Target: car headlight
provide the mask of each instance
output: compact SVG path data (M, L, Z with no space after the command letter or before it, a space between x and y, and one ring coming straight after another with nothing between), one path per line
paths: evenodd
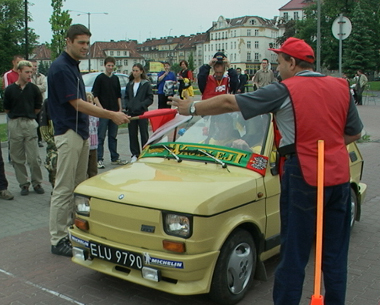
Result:
M163 214L164 222L164 229L166 233L166 234L180 237L185 238L189 238L192 234L192 216L187 215L183 215L171 213L165 213Z
M74 201L76 212L79 215L88 216L86 217L90 216L90 197L75 194L74 197Z

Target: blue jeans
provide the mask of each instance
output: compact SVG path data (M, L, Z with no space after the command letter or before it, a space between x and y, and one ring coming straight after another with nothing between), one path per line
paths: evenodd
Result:
M119 155L117 152L117 141L118 127L112 120L108 119L101 118L99 119L98 134L98 140L97 159L98 161L103 160L104 150L104 143L106 135L107 130L108 128L108 146L110 153L111 157L111 161L115 161L119 159Z
M275 305L298 305L300 302L305 274L305 270L315 238L316 226L316 214L317 188L309 185L303 179L297 156L287 159L284 165L284 172L282 178L280 206L281 222L281 242L280 261L275 274L273 297ZM350 199L350 188L349 183L324 188L324 216L322 266L325 290L325 305L344 305L345 301L347 274L347 261L350 232L350 212L351 208Z

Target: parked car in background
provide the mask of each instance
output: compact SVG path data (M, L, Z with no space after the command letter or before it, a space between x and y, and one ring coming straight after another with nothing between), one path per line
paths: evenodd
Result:
M179 115L156 130L149 139L138 161L98 175L79 184L75 191L75 224L69 231L73 249L73 262L85 267L141 285L179 295L187 295L208 293L219 304L231 305L239 302L250 289L254 279L266 280L264 261L279 253L280 243L280 219L279 215L280 181L280 158L274 143L273 115L261 115L245 121L240 112L216 116L192 117ZM365 197L366 185L360 182L363 166L363 159L355 143L351 143L347 148L350 156L352 217L351 226L360 218L361 205Z
M158 81L158 73L154 72L148 72L147 75L148 78L151 83L152 88L154 93L156 94L157 92L156 93Z
M125 74L119 73L115 73L115 75L119 78L121 89L121 97L122 107L124 110L125 106L125 99L124 101L125 94L125 90L126 86L129 81L129 76ZM85 74L82 76L85 86L86 92L91 92L94 83L96 78L101 72L94 72L92 73Z

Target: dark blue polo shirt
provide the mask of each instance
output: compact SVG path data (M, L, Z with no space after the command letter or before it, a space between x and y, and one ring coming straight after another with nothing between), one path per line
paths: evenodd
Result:
M48 75L48 109L54 125L55 135L61 135L67 132L67 130L71 129L78 133L83 139L87 139L89 136L89 120L88 115L77 111L69 102L70 100L81 99L86 100L85 88L79 68L79 61L74 60L69 54L64 51L52 64L50 67Z

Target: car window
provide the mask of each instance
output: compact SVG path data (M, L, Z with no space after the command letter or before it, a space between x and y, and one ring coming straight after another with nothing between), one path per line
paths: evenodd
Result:
M185 123L177 128L177 136L174 142L194 143L214 145L237 148L258 153L263 153L270 121L270 115L260 115L245 121L240 112L211 116L198 117L196 122L192 121ZM173 141L172 133L168 133L159 142Z
M123 75L117 75L119 79L120 83L121 88L122 87L125 87L129 81L129 78L127 76Z

